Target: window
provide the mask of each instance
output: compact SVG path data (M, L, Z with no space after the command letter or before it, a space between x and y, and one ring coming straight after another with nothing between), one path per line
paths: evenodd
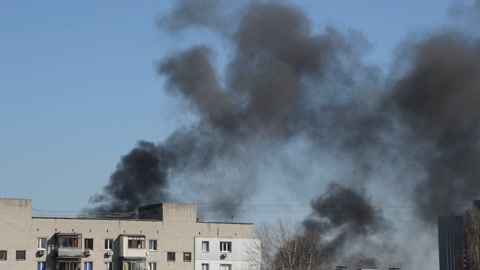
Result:
M205 252L209 252L209 242L207 241L202 241L202 251Z
M167 261L175 261L175 252L167 252Z
M220 242L220 251L223 252L231 252L232 250L232 242Z
M45 250L47 246L47 238L38 238L37 250L38 249L43 249Z
M8 260L7 259L7 251L5 250L0 250L0 261Z
M46 262L37 262L37 270L46 270Z
M86 251L87 250L93 250L93 239L90 239L86 238L85 241L84 246Z
M26 258L26 251L24 250L20 250L22 251L16 251L16 260L25 260Z
M232 265L230 264L221 264L220 266L220 270L230 270L232 269Z
M157 268L157 266L156 262L151 262L149 263L148 264L149 270L156 270Z
M84 266L83 270L93 270L93 262L84 262Z
M129 261L125 262L124 260L123 264L123 268L121 269L128 270L145 270L146 268L146 263L142 261Z
M145 239L141 237L129 237L128 242L128 248L134 248L143 249L145 244Z
M81 235L73 235L75 236L67 235L59 235L58 238L59 247L68 248L82 248L79 246L79 242L81 245Z
M112 262L105 262L104 265L104 270L113 270L113 266Z
M183 258L184 262L191 262L191 252L184 252L183 254Z
M209 264L203 263L201 267L201 270L209 270Z
M80 267L80 263L78 262L64 261L60 261L58 264L58 270L78 270Z
M153 250L153 251L157 250L157 240L149 240L149 250Z
M113 250L113 239L105 239L104 243L105 241L104 246L105 250Z

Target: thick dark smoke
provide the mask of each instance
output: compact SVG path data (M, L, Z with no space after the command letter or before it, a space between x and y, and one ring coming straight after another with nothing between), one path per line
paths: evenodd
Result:
M307 219L303 221L306 233L315 232L321 235L334 235L333 238L325 240L322 244L323 250L325 257L334 259L337 263L349 263L350 266L363 267L379 267L378 260L382 258L382 254L391 252L390 254L400 253L401 249L394 243L387 241L383 239L379 240L375 238L377 236L381 238L390 233L392 229L380 210L374 208L365 197L351 188L346 187L333 183L328 186L327 191L316 199L312 201L312 205L313 214ZM390 263L394 263L395 258L390 258ZM357 243L362 243L363 247L357 246Z
M281 194L283 199L301 201L318 195L311 190L324 190L327 183L334 181L321 196L312 203L314 214L304 222L305 228L322 232L325 236L327 252L342 263L360 267L391 266L392 258L402 252L395 242L394 227L369 200L382 202L388 200L405 205L439 206L466 205L480 194L480 148L480 43L478 39L459 30L442 30L414 40L408 40L401 49L390 75L384 78L375 66L366 64L363 58L370 46L362 34L354 30L339 30L332 26L314 32L310 21L300 9L283 2L254 1L238 10L220 1L176 1L171 12L157 20L159 26L173 36L202 28L228 44L226 56L220 59L214 46L196 44L184 50L167 55L157 62L156 71L166 82L165 88L168 93L185 101L197 118L191 126L179 128L164 141L157 144L142 142L122 159L102 193L91 197L94 206L87 213L134 212L139 205L164 201L187 201L222 206L222 218L241 215L238 209L244 203ZM437 220L427 211L420 211L421 226L432 226L427 221ZM479 5L477 1L469 10L477 13Z
M157 171L163 181L151 181L159 184L147 186L162 192L158 199L169 198L167 188L175 175L195 170L208 171L214 166L214 161L229 159L233 156L237 157L244 148L254 147L250 152L266 150L272 141L286 142L301 133L309 133L315 137L326 132L336 117L336 113L344 109L350 98L348 93L335 94L343 87L347 92L357 79L348 75L353 68L358 74L364 73L359 56L363 51L366 43L358 32L345 35L330 27L320 34L313 33L309 21L300 10L283 3L257 3L249 4L241 13L240 21L231 25L227 38L233 45L233 56L227 66L223 81L214 66L211 49L205 46L195 46L179 53L167 56L158 63L157 72L167 80L167 91L173 94L178 93L190 103L199 116L198 124L175 132L164 142L151 147L162 151L151 154L163 162L160 170L154 162L141 165L148 171ZM125 187L145 180L133 173L131 177L117 177L123 174L124 167L130 167L128 163L137 160L124 158L119 166L119 170L112 175L110 183L105 189L105 194L93 197L92 201L101 205L97 210L107 211L109 203L112 211L119 209L134 211L137 205L154 199L148 196L141 200L142 196L115 192L117 186ZM212 27L201 18L212 16L198 14L198 18L189 16L191 9L195 9L199 2L179 1L172 14L158 21L172 30L171 25L178 25L179 31L188 26ZM242 189L232 192L238 195L231 202L241 202L251 197L257 180L254 175L248 179L252 187L245 192L244 185L232 185ZM210 203L220 201L226 204L225 196L218 198L209 195ZM232 181L246 181L244 177L236 175ZM236 213L232 210L225 214L229 216ZM225 192L212 192L219 195ZM121 207L116 206L121 201ZM225 178L218 181L225 182Z
M210 62L210 50L205 47L195 47L176 55L164 59L158 68L159 74L167 76L170 91L178 91L185 97L189 99L200 114L202 119L213 128L217 128L221 131L230 131L233 135L233 132L238 131L238 109L231 96L220 87L215 71Z
M164 201L170 199L165 191L168 184L167 179L169 166L172 161L171 154L150 142L142 141L131 152L122 157L121 161L117 166L116 172L111 175L109 184L103 188L103 194L93 196L90 200L93 203L100 203L92 213L97 214L131 212L140 205L159 200Z
M324 223L313 223L319 225L324 224L331 228L337 228L345 225L349 227L348 231L355 234L366 234L377 231L382 226L381 213L377 215L376 211L365 198L350 188L344 187L337 184L330 184L325 194L321 196L312 202L312 208L315 214L319 217L328 220L328 224ZM311 224L306 222L305 224L308 229ZM314 229L315 227L310 228Z
M454 31L445 31L430 37L417 44L412 48L411 67L402 78L395 83L390 102L394 103L403 120L414 132L413 142L424 142L430 145L429 152L424 154L428 157L424 165L428 173L427 179L419 183L416 196L418 203L425 205L463 205L479 195L480 185L478 178L480 174L480 150L479 146L480 116L480 41Z

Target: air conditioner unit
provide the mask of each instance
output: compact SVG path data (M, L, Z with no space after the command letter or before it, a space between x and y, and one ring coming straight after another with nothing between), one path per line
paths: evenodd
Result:
M90 250L86 250L85 253L86 256L90 256L92 251Z
M45 253L45 249L38 249L37 251L39 256L43 256Z
M113 256L113 250L108 250L107 253L108 256Z

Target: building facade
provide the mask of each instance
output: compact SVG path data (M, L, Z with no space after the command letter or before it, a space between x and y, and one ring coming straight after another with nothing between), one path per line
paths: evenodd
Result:
M464 217L460 215L451 215L449 216L442 216L438 217L438 236L439 258L439 262L440 270L462 270L466 269L465 252L465 240Z
M202 222L197 220L196 205L189 204L166 203L139 207L139 219L75 218L56 218L32 217L32 201L24 199L0 199L0 269L19 270L33 269L44 270L156 270L162 269L189 270L197 269L208 270L226 270L259 269L260 253L260 243L253 232L253 223L234 223Z

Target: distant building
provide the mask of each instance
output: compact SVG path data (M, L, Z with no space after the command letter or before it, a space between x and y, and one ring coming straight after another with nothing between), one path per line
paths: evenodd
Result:
M465 254L465 242L464 217L459 215L453 215L449 216L444 216L438 217L438 236L439 260L440 270L462 270L466 269Z
M478 245L480 242L480 229L479 225L480 217L480 200L476 200L472 202L472 207L467 210L464 215L458 215L442 216L438 218L438 234L439 258L440 270L468 270L470 265L479 265L480 263L478 256L480 249Z
M472 202L472 207L468 209L465 213L464 219L465 227L465 233L466 267L472 266L472 269L477 269L480 264L480 200L476 200Z
M139 207L139 219L75 218L60 218L32 217L32 201L24 199L0 199L0 269L17 270L29 269L48 270L160 270L168 269L177 270L226 270L259 269L260 255L259 249L260 243L253 233L253 224L247 223L197 222L196 204L188 204L166 203Z

